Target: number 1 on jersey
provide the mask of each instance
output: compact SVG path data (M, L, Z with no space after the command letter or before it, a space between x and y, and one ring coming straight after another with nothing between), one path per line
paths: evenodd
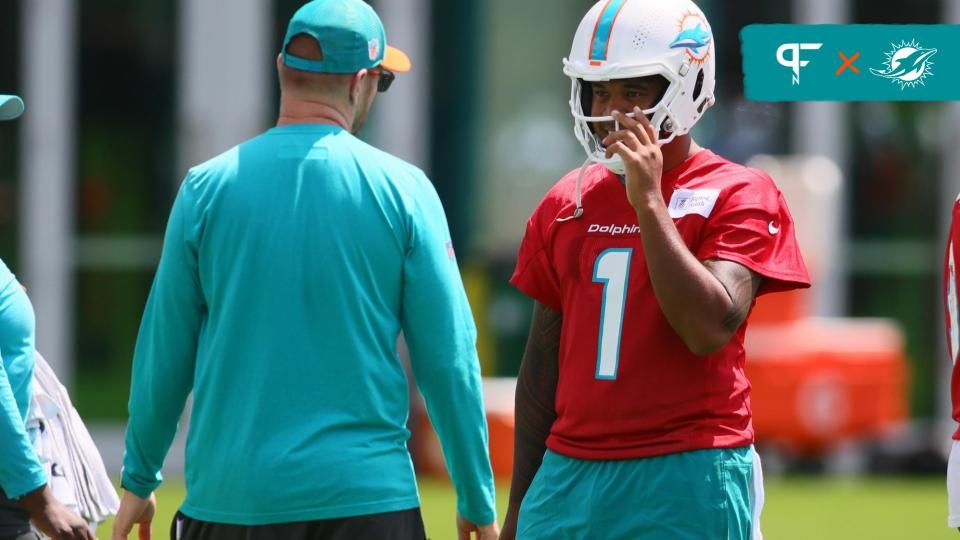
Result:
M615 380L617 375L620 345L625 305L627 294L630 259L632 255L632 248L610 248L600 253L596 258L593 275L593 282L603 283L603 288L597 358L596 378L603 380Z

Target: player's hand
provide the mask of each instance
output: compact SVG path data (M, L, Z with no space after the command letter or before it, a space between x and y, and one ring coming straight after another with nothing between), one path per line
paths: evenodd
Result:
M477 525L467 520L462 516L458 512L456 518L457 531L458 535L458 540L470 540L474 538L477 540L498 540L500 531L496 522L485 525ZM473 535L474 531L476 534L475 538Z
M141 498L128 491L125 491L117 514L113 524L111 540L126 540L135 525L139 525L138 540L149 540L151 536L151 526L156 510L156 501L155 494L151 493L147 499Z
M25 495L20 501L27 510L34 525L42 532L53 540L97 540L83 518L70 511L57 500L48 486L44 486Z
M661 180L663 165L663 157L661 149L657 142L657 135L655 129L639 107L634 107L635 118L631 118L618 111L613 111L612 115L619 124L621 129L608 134L601 143L606 147L606 157L609 158L616 154L624 160L626 176L625 181L628 199L632 206L639 211L652 197L662 199Z

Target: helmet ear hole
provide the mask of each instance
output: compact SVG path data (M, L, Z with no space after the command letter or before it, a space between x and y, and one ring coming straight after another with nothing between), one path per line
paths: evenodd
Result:
M704 72L702 68L698 70L697 77L693 91L692 96L692 101L696 102L695 101L699 98L702 91L704 80Z

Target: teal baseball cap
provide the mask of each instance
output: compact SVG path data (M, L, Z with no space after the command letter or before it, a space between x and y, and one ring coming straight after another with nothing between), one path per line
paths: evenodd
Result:
M281 54L284 64L297 70L321 73L351 73L380 66L392 72L407 72L411 66L410 61L405 53L386 44L386 35L382 22L371 6L361 0L313 0L302 6L290 20L284 40ZM322 52L322 60L307 59L288 53L287 49L292 39L301 34L307 34L317 41Z
M13 95L0 95L0 120L12 120L18 118L24 111L25 106L20 97Z

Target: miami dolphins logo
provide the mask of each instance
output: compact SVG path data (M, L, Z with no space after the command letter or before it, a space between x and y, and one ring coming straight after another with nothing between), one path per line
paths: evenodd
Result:
M933 74L931 67L935 64L929 59L939 51L934 48L927 49L920 46L916 39L909 42L903 41L898 45L891 44L892 50L885 54L886 60L882 69L870 68L870 72L877 76L886 78L900 85L901 90L907 87L914 87L925 84L924 79Z
M670 48L677 48L684 49L691 60L702 64L709 54L712 40L712 35L707 23L699 14L692 12L686 12L679 21L679 33L669 45Z

